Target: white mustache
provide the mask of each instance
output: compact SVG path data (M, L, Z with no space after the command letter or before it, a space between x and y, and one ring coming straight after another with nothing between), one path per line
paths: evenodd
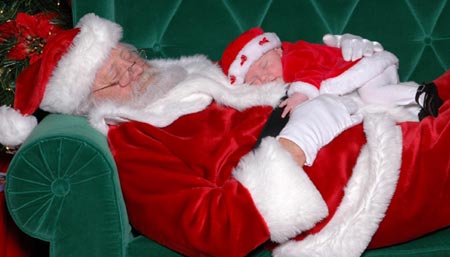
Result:
M147 69L142 73L140 78L133 86L133 102L138 106L142 107L147 105L161 98L187 76L187 71L183 68L177 65L173 65L166 68L162 69L151 67Z

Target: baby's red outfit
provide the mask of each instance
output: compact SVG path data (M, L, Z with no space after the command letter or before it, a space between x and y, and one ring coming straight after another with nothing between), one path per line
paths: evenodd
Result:
M319 44L315 44L300 40L294 43L284 42L282 44L283 53L282 58L282 62L284 81L291 84L288 95L298 92L305 94L311 99L315 97L320 93L329 93L343 95L365 86L365 91L369 86L374 87L380 87L399 83L397 72L398 59L393 55L386 51L376 53L372 56L363 58L352 62L343 60L341 49ZM415 96L409 93L411 100Z

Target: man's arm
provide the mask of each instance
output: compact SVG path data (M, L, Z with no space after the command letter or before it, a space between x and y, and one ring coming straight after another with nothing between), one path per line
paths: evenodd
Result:
M195 122L218 114L214 110L205 112L192 115L194 119L183 119L164 129L141 123L131 122L112 128L108 135L110 145L116 161L130 222L137 231L165 246L189 256L207 255L212 256L243 256L268 240L270 236L266 223L255 206L252 197L244 186L231 176L231 171L247 147L234 144L237 148L228 143L237 139L221 129L222 125L219 121L206 125L202 122ZM239 136L241 143L250 142L248 137Z
M306 161L306 159L304 151L296 144L292 141L288 139L284 138L279 138L278 140L279 142L286 151L289 152L292 157L295 161L300 167L304 165Z
M343 57L347 61L354 61L364 56L372 56L374 53L384 51L383 46L379 42L375 41L371 41L356 35L349 34L337 35L326 34L323 38L323 41L326 45L334 47L341 48Z
M350 97L340 97L333 95L323 94L299 106L292 111L289 121L280 133L278 139L283 138L291 142L283 142L283 146L288 150L299 165L305 164L311 166L314 161L318 151L346 129L355 125L362 121L362 114L358 113L358 106ZM294 143L298 148L293 146Z

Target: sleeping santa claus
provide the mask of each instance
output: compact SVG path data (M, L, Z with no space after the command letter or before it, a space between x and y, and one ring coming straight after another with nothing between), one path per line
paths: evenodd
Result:
M299 107L306 114L305 121L311 123L310 131L302 131L305 135L317 137L317 156L312 167L300 167L295 158L272 136L262 136L272 112L285 94L285 84L273 83L260 87L231 86L219 67L204 56L183 57L178 59L144 61L119 42L123 33L119 25L90 14L82 18L75 29L63 32L45 47L41 60L32 65L18 78L15 108L1 107L0 122L26 123L31 131L35 124L31 115L38 107L50 112L86 115L93 126L106 134L117 165L130 222L137 231L166 246L188 256L244 256L262 244L272 241L278 243L273 250L273 256L359 256L368 247L378 247L406 241L450 225L450 163L447 143L450 138L450 72L435 80L434 84L444 102L437 117L427 117L420 122L405 121L401 107L390 109L373 106L363 106L356 111L350 102L339 97L326 95ZM310 119L320 108L337 122L325 126ZM10 143L8 131L1 131L2 144L21 143L27 136Z

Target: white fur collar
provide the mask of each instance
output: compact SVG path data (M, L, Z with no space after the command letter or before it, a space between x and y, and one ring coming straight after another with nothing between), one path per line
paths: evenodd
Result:
M260 86L241 85L231 86L227 79L218 66L214 64L205 57L201 56L185 57L179 59L159 60L151 63L163 68L168 65L179 65L187 69L187 78L185 79L173 89L169 91L167 95L144 108L131 108L108 102L102 104L93 110L89 115L89 119L92 125L106 135L109 125L131 120L145 122L160 127L164 127L169 125L181 116L203 110L214 100L219 104L232 107L238 110L243 110L250 107L259 106L276 106L286 91L286 85L282 83L270 83L266 85Z

